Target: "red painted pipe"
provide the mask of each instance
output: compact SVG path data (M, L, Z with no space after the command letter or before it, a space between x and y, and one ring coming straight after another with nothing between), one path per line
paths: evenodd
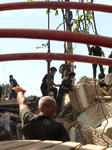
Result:
M91 35L89 34L79 33L64 31L49 30L37 29L14 29L0 28L0 37L3 38L27 38L38 39L42 39L64 41L79 43L89 44L92 45L96 45L112 48L112 38L101 36Z
M71 9L75 9L88 10L99 11L103 12L112 13L112 6L107 5L95 4L89 3L69 2L58 2L60 1L56 2L52 1L51 2L45 1L44 2L40 1L38 2L24 2L12 3L0 4L0 11L8 10L21 9L41 8L60 8Z
M0 55L0 61L8 61L23 60L56 60L71 61L90 63L99 64L103 65L112 66L112 59L110 58L105 58L94 56L78 55L74 54L70 54L54 53L18 53L20 54L16 53L18 54L4 54Z

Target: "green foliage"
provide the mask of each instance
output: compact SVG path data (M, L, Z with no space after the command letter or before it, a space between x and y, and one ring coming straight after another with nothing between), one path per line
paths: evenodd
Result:
M43 48L44 48L48 47L48 43L44 44L41 45L43 46L36 47L36 49Z
M57 9L49 9L47 8L46 12L46 16L48 13L51 13L51 10L54 10L55 12L55 16L59 15L58 10Z
M10 85L8 84L2 84L2 95L6 95L10 94Z
M84 13L79 13L79 10L77 10L78 19L73 20L74 25L73 32L77 32L90 34L89 33L90 28L92 25L92 29L94 33L93 26L93 22L94 18L93 15L93 11L81 11ZM88 3L93 3L93 0L84 0Z
M33 2L33 0L26 0L29 2Z

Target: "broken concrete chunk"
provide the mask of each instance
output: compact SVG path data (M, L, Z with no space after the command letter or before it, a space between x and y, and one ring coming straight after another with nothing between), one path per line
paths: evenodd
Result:
M81 147L79 150L106 150L106 148L102 146L95 145L89 144L86 145Z
M82 76L84 77L81 77L77 83L77 84L86 83L90 84L96 82L97 84L100 80L99 79L89 78L86 76Z
M109 113L108 114L108 110L104 104L102 102L102 106L101 107L101 103L97 103L99 104L96 104L92 106L85 110L85 112L81 113L77 119L78 123L82 126L89 125L95 128L102 123L105 119L105 117L106 116L107 117ZM104 113L106 115L104 116ZM103 107L103 111L102 109Z
M85 83L83 83L75 85L73 91L71 92L70 90L69 95L71 102L72 107L78 112L80 113L84 111L86 109L93 103L96 98L97 93L99 94L97 95L103 96L103 95L100 88L99 84L94 85L93 83L89 84Z
M95 129L101 133L102 133L104 129L104 133L104 134L111 139L112 139L112 118L108 118L108 119L103 121L100 127L99 127ZM104 128L104 126L105 127L105 131ZM107 122L108 120L108 124ZM105 125L106 125L107 126L105 126Z
M112 73L105 75L104 82L106 85L111 85L112 83Z

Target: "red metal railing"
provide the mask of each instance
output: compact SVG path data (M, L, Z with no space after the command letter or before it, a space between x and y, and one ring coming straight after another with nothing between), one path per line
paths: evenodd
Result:
M31 9L38 8L60 8L71 9L75 9L88 10L99 11L103 12L112 13L112 6L107 5L95 4L89 3L69 2L62 2L56 1L58 2L54 1L56 2L52 1L48 1L50 2L46 1L42 2L43 1L40 1L36 2L30 2L32 3L24 2L12 3L0 4L0 11L8 10L21 9L29 9L33 8Z
M112 48L112 38L100 36L84 34L80 33L67 32L63 31L48 30L30 29L6 29L2 28L1 30L0 28L0 37L3 38L24 38L43 39L56 40L63 41L76 42L80 43L96 45L103 46L107 47ZM9 10L20 9L39 8L57 8L76 9L91 10L112 13L112 6L96 4L87 3L69 2L33 2L29 3L27 2L24 2L20 3L14 3L0 4L0 11ZM28 53L24 54L12 54L0 55L0 61L4 61L21 60L27 60L31 59L32 60L36 59L47 60L64 60L75 61L92 63L108 65L112 66L111 64L112 60L110 59L98 57L87 56L68 54L52 54L46 53L48 54L42 53Z
M46 39L53 40L66 41L79 43L90 44L98 45L107 47L112 48L112 38L105 37L101 36L92 35L88 34L79 33L64 31L49 30L37 29L16 29L18 28L14 29L6 29L2 28L1 30L0 28L0 37L5 38L24 38L41 39Z
M23 60L64 60L81 62L99 64L105 65L112 66L112 59L108 58L103 58L95 56L94 57L92 56L81 55L69 54L53 53L20 53L16 54L8 54L0 55L0 61L8 61Z

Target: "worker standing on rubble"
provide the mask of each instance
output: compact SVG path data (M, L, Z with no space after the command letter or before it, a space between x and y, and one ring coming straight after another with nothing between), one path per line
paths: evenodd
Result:
M9 79L11 79L9 81L11 85L11 92L9 99L16 98L17 98L17 95L15 91L13 90L12 89L13 87L17 87L18 86L19 88L19 85L15 79L14 80L13 75L9 75Z
M56 110L56 102L53 98L49 96L45 96L40 99L38 105L38 109L39 115L34 115L29 109L27 103L26 105L26 100L24 96L24 93L27 91L19 87L14 87L16 88L12 88L16 91L17 95L17 99L19 107L19 109L21 117L23 132L25 139L32 139L49 140L54 140L61 141L65 142L70 140L69 136L66 130L62 124L58 122L57 122L52 119Z
M59 71L62 75L62 79L65 77L67 77L67 75L71 70L71 62L69 62L65 61L65 64L62 64L59 69Z
M50 91L52 91L54 95L54 100L56 98L57 94L57 88L53 87L54 86L61 86L59 84L55 84L54 81L54 76L57 70L55 67L51 67L50 70ZM48 96L48 74L46 74L43 79L42 82L40 89L41 88L42 95L44 96Z
M90 50L89 55L98 56L102 57L102 54L104 58L105 56L105 55L103 51L99 46L93 45ZM96 72L97 64L92 64L93 68L93 78L96 78ZM103 66L101 65L99 65L100 68L100 72L103 74L104 73Z
M61 108L60 110L62 102L64 94L70 92L68 91L73 91L72 86L73 88L73 82L72 82L74 79L76 74L73 72L69 72L67 76L67 77L64 78L61 85L59 89L59 91L58 95L56 99L57 105L56 115L58 116L60 112Z

